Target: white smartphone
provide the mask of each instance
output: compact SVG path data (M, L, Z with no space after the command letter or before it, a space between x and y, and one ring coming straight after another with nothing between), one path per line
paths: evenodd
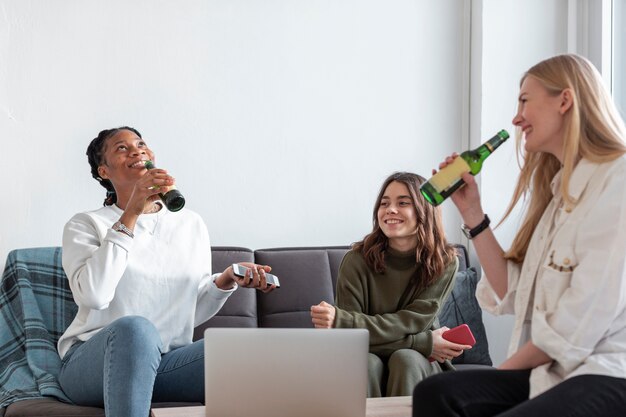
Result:
M244 277L248 269L250 269L246 267L235 263L232 266L235 275L242 277ZM274 284L275 284L276 288L280 288L280 283L278 277L272 274L268 273L265 274L266 277L266 281L268 286Z

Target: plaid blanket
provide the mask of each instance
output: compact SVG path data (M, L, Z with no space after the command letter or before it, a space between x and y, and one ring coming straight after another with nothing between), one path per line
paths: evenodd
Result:
M61 265L61 248L56 247L48 248L32 248L15 250L9 253L3 273L0 290L0 408L4 408L16 401L47 396L69 402L58 384L57 377L61 363L56 346L57 341L76 315L77 307L73 299L66 276Z

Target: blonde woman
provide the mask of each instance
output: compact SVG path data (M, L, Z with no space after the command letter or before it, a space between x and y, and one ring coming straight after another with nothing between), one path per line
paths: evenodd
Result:
M528 206L523 223L508 251L502 249L489 228L474 238L473 242L486 276L479 284L477 295L484 309L495 314L515 314L515 323L508 358L496 371L471 371L433 377L416 386L413 402L421 406L413 411L413 416L601 416L626 415L626 164L625 127L596 69L584 58L574 55L560 55L543 61L529 69L521 80L518 111L513 120L519 131L518 149L523 157L523 166L507 216L522 197L528 197ZM476 228L485 218L476 184L471 175L464 175L467 186L452 197L467 226ZM454 155L441 164L440 169L453 160Z

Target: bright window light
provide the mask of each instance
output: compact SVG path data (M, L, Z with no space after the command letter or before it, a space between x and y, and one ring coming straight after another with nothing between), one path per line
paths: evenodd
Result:
M613 76L612 85L614 98L623 118L626 119L626 1L612 1L612 24L613 68L612 74Z

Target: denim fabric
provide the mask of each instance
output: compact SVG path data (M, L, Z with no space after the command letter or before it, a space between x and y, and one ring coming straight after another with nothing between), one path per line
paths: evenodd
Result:
M150 411L151 402L181 401L202 402L204 395L203 341L199 341L185 347L177 349L161 356L161 341L155 326L145 318L137 316L128 316L117 320L100 331L86 342L73 346L63 359L59 379L61 386L66 394L75 404L89 406L104 407L107 417L147 417Z

